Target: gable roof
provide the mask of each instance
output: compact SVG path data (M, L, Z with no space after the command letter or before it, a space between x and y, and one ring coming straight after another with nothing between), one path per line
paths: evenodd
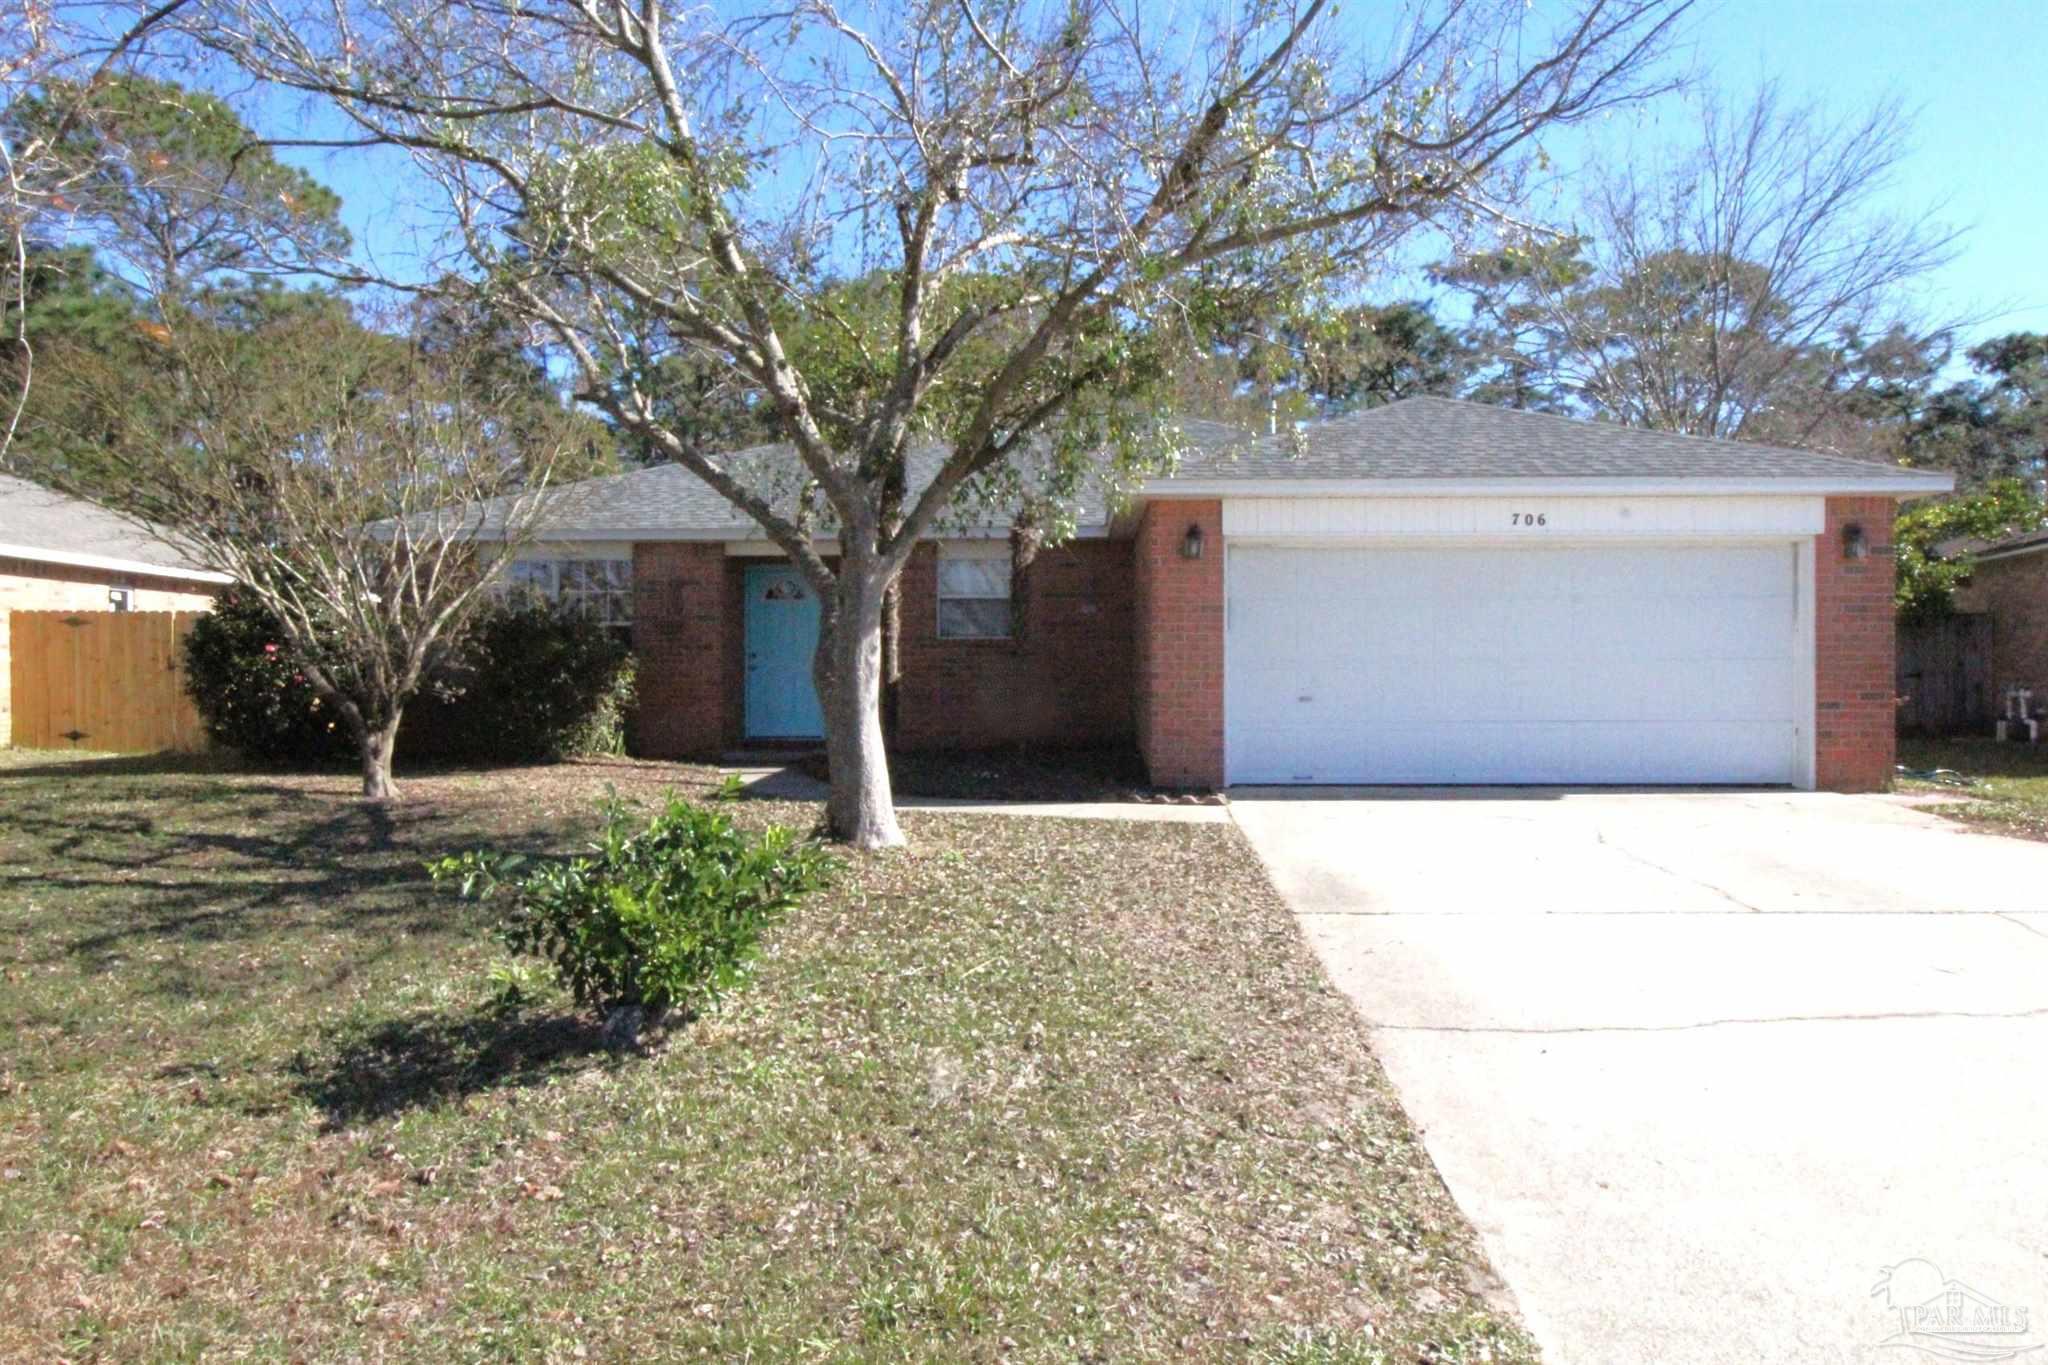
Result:
M1952 477L1826 453L1663 432L1433 396L1419 396L1256 439L1241 449L1206 452L1184 461L1170 479L1155 481L1146 491L1172 495L1224 484L1255 483L1276 485L1260 491L1299 494L1306 483L1426 484L1432 481L1607 480L1667 480L1750 491L1855 491L1925 494L1949 490Z
M168 540L96 504L57 492L15 476L0 475L0 557L123 573L174 577L221 585L232 581L227 575L202 568L189 553Z
M1927 495L1952 489L1952 476L1818 452L1675 434L1426 395L1268 435L1197 418L1177 423L1188 445L1175 472L1145 481L1141 497L1519 493L1540 485L1550 492ZM541 500L539 538L551 540L759 539L757 524L680 465L659 465L556 487ZM769 489L778 507L793 508L802 468L788 445L762 445L719 457L751 486ZM1101 534L1116 515L1097 488L1084 491L1077 520L1083 533ZM908 460L911 494L927 486L942 464L942 446L913 448ZM1007 516L963 513L944 529L948 535L1006 534ZM490 537L502 528L503 506L486 504L480 534Z

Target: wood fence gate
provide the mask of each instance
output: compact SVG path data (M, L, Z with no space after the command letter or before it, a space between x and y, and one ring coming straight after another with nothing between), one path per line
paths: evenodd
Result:
M184 686L183 643L200 612L90 612L16 611L10 614L12 742L16 747L128 753L202 750L208 738Z
M1990 695L1990 663L1993 624L1989 614L1961 614L1923 625L1902 625L1897 632L1896 663L1896 689L1901 701L1897 720L1901 732L1931 735L1949 735L1989 730L1995 705Z

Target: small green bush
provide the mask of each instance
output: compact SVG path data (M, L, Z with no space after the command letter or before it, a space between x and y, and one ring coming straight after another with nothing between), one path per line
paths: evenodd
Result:
M580 1005L609 1012L638 1007L656 1020L671 1010L694 1011L709 1006L744 981L766 925L827 881L835 863L826 852L778 826L754 836L737 829L726 812L671 796L646 827L638 828L628 806L614 799L603 804L603 832L587 856L541 862L474 851L428 865L436 881L458 880L464 897L506 902L499 935L513 952L543 957Z

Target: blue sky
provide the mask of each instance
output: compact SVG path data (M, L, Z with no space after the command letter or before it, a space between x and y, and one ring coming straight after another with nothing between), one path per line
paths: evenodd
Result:
M2048 253L2040 244L2048 217L2048 0L1705 0L1691 15L1680 56L1725 92L1741 93L1765 78L1778 78L1790 99L1816 98L1833 113L1851 117L1887 94L1900 94L1915 117L1914 143L1887 198L1903 212L1941 204L1940 220L1968 230L1956 260L1929 281L1921 302L1932 317L1973 316L1963 343L2016 330L2048 330ZM349 225L360 240L394 264L423 220L423 204L396 154L292 153L344 196ZM1589 148L1618 150L1632 138L1682 134L1683 108L1673 102L1624 117L1588 136ZM273 129L300 121L274 105L260 121Z
M2048 330L2048 255L2041 244L2048 219L2048 2L2029 0L1713 0L1695 21L1694 60L1724 85L1752 85L1762 76L1776 76L1790 95L1810 94L1838 110L1860 110L1887 93L1899 93L1916 116L1914 145L1892 197L1904 209L1946 201L1943 220L1968 229L1957 260L1931 282L1929 305L1957 313L1990 314L1970 330L1978 338L2018 330Z

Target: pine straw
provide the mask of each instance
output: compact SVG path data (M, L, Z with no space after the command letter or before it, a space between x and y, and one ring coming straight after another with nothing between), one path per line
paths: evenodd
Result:
M569 847L608 782L627 794L708 790L709 770L627 762L416 778L404 807L383 815L349 801L346 782L129 762L44 766L16 757L0 784L0 1276L0 1357L30 1359L716 1359L1477 1361L1533 1358L1517 1327L1484 1299L1472 1241L1343 1005L1321 976L1234 827L911 814L911 850L852 862L834 887L780 926L750 988L643 1057L617 1057L553 994L495 1010L488 970L500 961L477 911L422 884L421 860L483 839L542 850ZM810 826L814 807L746 801L741 819Z

